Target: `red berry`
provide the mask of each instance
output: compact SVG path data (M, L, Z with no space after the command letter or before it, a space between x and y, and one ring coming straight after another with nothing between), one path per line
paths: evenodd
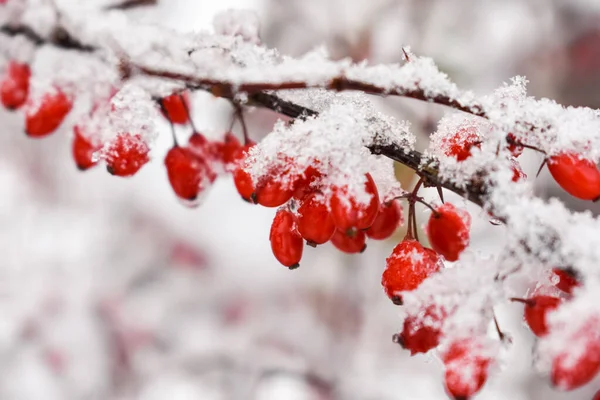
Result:
M164 161L171 186L176 195L182 199L191 201L195 200L200 192L216 179L216 176L207 164L199 159L190 149L177 146L170 149L167 154Z
M293 192L292 188L286 187L286 183L280 179L281 175L277 174L271 174L262 179L260 183L256 186L255 191L256 202L265 207L277 207L284 204L291 199Z
M434 348L439 344L441 329L441 323L444 316L432 306L428 306L424 313L416 315L409 315L404 321L403 330L397 337L397 341L405 349L410 350L411 355L419 353L425 353Z
M600 172L595 163L589 160L580 158L576 153L563 153L550 157L547 161L549 171L557 183L567 192L573 196L585 200L597 200L600 196Z
M520 166L519 162L514 159L511 159L511 166L513 173L512 180L513 182L517 182L521 180L526 180L527 176L523 171Z
M291 269L297 268L301 259L303 251L303 240L300 234L298 233L294 215L288 209L279 209L276 214L271 227L270 234L270 240L273 253L278 261L283 265Z
M427 234L432 247L435 251L443 256L449 261L456 261L461 253L469 244L470 215L466 211L458 209L450 203L446 203L436 208L430 217L426 229Z
M379 240L383 240L389 238L399 226L403 224L403 211L401 203L395 199L392 201L380 204L378 213L372 225L366 231L367 236L372 239Z
M19 108L24 104L27 99L29 91L31 71L29 65L21 63L12 60L8 65L7 71L0 82L0 99L2 103L7 109L14 110Z
M108 145L104 153L108 172L113 175L125 177L133 175L138 172L141 167L149 161L149 147L139 134L133 135L126 133L119 133Z
M458 161L462 161L471 156L471 148L480 146L480 139L477 132L477 128L473 126L461 128L454 134L442 140L442 145L444 150L444 154L449 157L454 157Z
M202 159L203 161L207 161L211 158L213 158L216 156L215 151L215 147L214 143L210 142L205 136L195 131L188 140L188 149L198 158Z
M587 322L575 333L565 345L564 350L555 356L552 362L551 377L552 384L557 388L563 390L573 390L586 384L592 380L600 371L600 319L593 318Z
M508 140L510 141L508 147L509 151L511 152L512 156L516 158L520 156L522 153L524 149L524 147L517 144L515 143L518 142L518 141L515 135L511 133L510 132L507 136Z
M571 294L574 288L580 286L580 282L578 281L574 271L571 269L553 268L552 271L558 280L555 284L556 287L566 293Z
M83 132L83 128L77 125L74 128L74 134L72 144L72 154L77 167L80 170L86 170L97 164L98 159L95 155L101 148L101 146L94 143L90 138L85 136Z
M317 168L313 166L308 166L304 171L302 175L298 177L294 185L294 190L293 197L298 200L302 200L306 195L312 192L317 189L320 179L321 181L322 176L321 172Z
M388 297L395 303L401 304L401 297L400 292L405 291L411 291L415 289L428 277L440 269L441 263L436 253L430 249L426 249L417 241L413 239L405 239L394 248L391 255L386 260L386 268L382 276L382 284Z
M187 92L181 94L177 93L166 97L160 100L165 110L161 109L162 115L172 123L177 124L186 124L188 121L189 100L189 96Z
M298 223L298 230L302 237L310 243L315 245L327 242L333 235L336 229L329 211L325 203L320 199L316 193L306 195L298 209L297 225Z
M330 240L333 245L339 250L346 253L351 254L362 253L366 248L366 234L362 231L357 231L353 232L349 235L347 232L336 229L333 235Z
M600 390L598 390L594 396L592 400L600 400Z
M32 102L27 104L25 128L26 134L32 137L44 137L50 134L58 128L72 108L72 101L61 89L56 89L56 91L45 94L39 101L39 105Z
M561 299L556 297L538 295L528 299L521 300L519 299L514 299L521 301L525 304L524 316L527 323L531 330L535 335L540 337L546 335L548 332L547 319L546 320L547 313L557 308L561 303Z
M481 389L488 377L488 369L491 362L490 358L482 354L481 345L477 343L474 339L461 339L453 342L448 349L442 356L445 368L445 384L447 392L456 400L467 400Z
M379 210L379 197L376 185L369 173L365 175L366 181L364 187L366 192L370 197L368 204L360 204L353 198L349 196L347 187L337 187L333 188L333 194L330 201L330 209L335 224L338 229L344 231L360 230L369 228L373 223Z
M244 159L246 156L248 151L255 143L250 143L239 149L235 156L237 166L233 173L234 183L238 192L243 199L249 202L255 203L254 184L251 176L244 168Z
M220 160L225 164L233 164L236 160L236 155L242 147L242 146L238 139L229 131L224 138L224 142L218 146L218 152Z

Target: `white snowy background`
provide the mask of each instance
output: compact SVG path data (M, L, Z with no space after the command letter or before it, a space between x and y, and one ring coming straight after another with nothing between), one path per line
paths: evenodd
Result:
M70 132L66 129L43 140L31 140L22 133L22 118L0 109L0 316L0 400L106 399L175 400L202 399L279 399L422 400L445 399L442 365L434 354L410 356L390 340L402 326L401 313L384 294L379 282L386 258L403 233L383 243L371 242L363 255L345 256L328 245L306 249L300 270L287 271L272 256L268 236L274 210L249 205L240 199L229 176L219 178L198 209L188 209L175 200L161 160L171 142L168 125L161 120L151 162L132 178L120 180L99 167L80 174L70 156ZM578 34L600 24L600 1L453 1L268 0L246 1L163 0L156 7L128 12L133 20L154 23L185 32L209 27L216 12L233 7L253 8L259 15L264 42L285 54L298 55L324 44L334 57L377 62L400 62L402 45L409 45L416 54L430 56L464 88L486 94L518 73L529 77L531 95L552 97L577 105L600 106L600 82L577 83L581 91L573 90L565 45ZM558 393L531 367L534 338L521 321L522 305L516 304L496 308L502 329L513 337L513 343L476 399L590 399L600 385L599 379L571 393ZM382 111L411 121L422 148L444 109L402 98L377 102ZM229 104L200 92L192 97L195 125L208 136L221 134L230 122ZM504 227L490 225L483 211L448 194L457 204L467 206L473 215L472 248L494 254L505 243ZM569 199L544 171L538 179L537 192L544 196L559 196L575 210L590 208L589 204ZM250 135L257 140L270 131L276 115L258 110L249 115ZM532 180L542 159L528 153L520 161ZM536 282L523 282L523 293ZM423 209L418 216L423 222L428 215ZM182 137L190 133L184 128L177 128ZM406 172L399 172L408 183Z

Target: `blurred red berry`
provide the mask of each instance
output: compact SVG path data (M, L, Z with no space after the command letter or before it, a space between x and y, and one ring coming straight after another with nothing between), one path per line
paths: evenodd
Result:
M538 295L528 299L512 299L524 303L525 307L524 314L525 320L533 333L537 336L541 337L548 333L547 318L547 313L557 308L561 303L561 299L556 297L542 295Z
M445 384L447 392L456 400L467 400L479 391L485 383L488 377L488 369L491 363L491 359L484 354L480 344L474 339L461 339L453 342L442 356L443 361L445 368Z
M563 350L554 357L552 362L551 377L552 384L558 389L563 390L573 390L586 384L592 380L600 371L600 318L595 317L590 319L584 323L580 329L576 331L565 345Z
M21 63L14 61L10 61L6 71L0 82L0 99L2 103L7 109L12 110L18 109L26 102L29 92L31 72L28 64Z
M161 107L161 111L164 117L172 123L175 124L185 124L189 121L188 114L190 104L189 95L187 92L181 93L183 94L177 93L173 94L164 98L160 100L164 108L164 111Z
M25 131L28 136L38 138L44 137L55 131L61 124L72 108L72 99L67 96L62 90L57 89L53 92L45 93L37 102L28 102L26 105L26 112Z
M98 157L95 154L103 147L99 144L94 143L92 139L84 135L84 128L78 125L74 126L74 133L72 143L72 154L77 168L82 171L90 168L96 165L98 161Z

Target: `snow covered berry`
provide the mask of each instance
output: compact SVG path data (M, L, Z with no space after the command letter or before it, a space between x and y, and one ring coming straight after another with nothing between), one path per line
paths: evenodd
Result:
M451 203L445 203L434 210L430 217L426 229L427 234L432 247L435 251L443 256L447 261L456 261L461 253L469 245L470 215L466 211L458 209Z
M441 262L438 256L433 250L423 247L418 241L408 238L399 243L393 250L391 255L386 260L386 268L383 273L382 278L382 285L389 298L396 304L401 304L402 300L400 293L404 291L411 291L415 289L428 277L439 270L441 266Z
M440 339L442 324L445 315L433 306L428 306L425 311L415 315L408 315L404 321L402 332L395 337L395 341L401 345L405 349L409 350L413 356L418 353L425 353L438 346Z
M285 174L280 174L275 172L271 172L264 176L256 186L254 191L256 202L265 207L277 207L283 205L289 200L290 200L293 194L293 189L287 185L285 181L280 178Z
M6 71L0 82L0 99L5 108L11 110L15 110L21 107L26 101L28 97L29 91L31 72L28 64L21 63L14 61L9 62L9 63Z
M270 241L272 251L278 261L283 265L291 269L298 268L302 256L304 243L302 237L298 231L293 213L286 209L282 208L277 211L273 221L270 232Z
M491 359L486 355L482 346L475 338L466 338L453 341L448 349L442 356L445 369L445 386L448 393L456 400L467 400L479 391L485 383L488 377L488 369L491 363Z
M552 279L556 287L564 292L568 294L572 294L573 289L578 286L581 286L577 278L575 271L569 268L553 268L552 271L553 275Z
M537 336L541 337L548 333L547 318L547 313L557 308L561 303L561 298L542 295L538 295L528 299L513 299L513 301L518 301L525 304L524 316L525 320L533 333Z
M25 122L25 131L28 136L38 138L44 137L52 133L60 126L64 119L71 110L73 104L72 99L59 88L55 88L54 90L43 95L41 99L26 103Z
M572 390L582 386L591 381L600 371L600 318L595 317L587 321L577 330L574 333L565 344L563 349L552 358L551 379L553 385L560 390Z
M366 205L356 201L348 191L348 187L342 186L333 188L333 194L330 201L330 209L335 224L338 229L344 231L360 230L369 228L373 223L379 210L379 197L376 185L369 173L364 176L366 180L364 186L366 193L370 198Z
M450 136L442 139L442 147L445 155L454 158L458 161L463 161L471 156L471 148L480 146L480 139L475 126L466 126L468 127L463 127L457 130L457 132Z
M600 172L594 162L582 158L578 155L574 153L562 153L557 155L549 157L547 161L548 168L555 181L567 192L573 196L585 200L597 200L600 196Z
M362 231L356 231L348 233L349 232L336 229L331 239L331 243L339 250L345 253L352 254L360 253L364 252L367 246L365 242L366 242L366 234Z
M518 144L518 143L517 139L515 135L511 133L510 132L507 136L508 143L509 141L508 149L514 158L518 158L522 153L524 149L524 147Z
M390 237L395 232L397 228L403 224L403 211L402 206L399 200L395 199L394 200L380 204L378 213L373 223L366 231L367 236L372 239L379 240L384 240Z
M313 192L319 188L320 182L323 176L321 172L314 165L309 165L303 172L300 176L297 177L294 183L294 190L293 197L298 200L302 200L305 196Z
M511 159L511 168L513 173L512 180L514 182L516 182L527 179L527 176L523 171L519 163L515 158Z
M196 199L201 191L207 188L216 179L216 175L205 162L200 159L188 148L178 146L174 146L168 152L164 161L168 176L169 181L173 190L178 197L185 200L192 201Z
M174 124L186 124L189 120L188 116L189 106L189 96L187 92L183 93L184 94L176 93L168 96L160 100L162 104L161 112L165 118Z
M98 161L96 154L101 148L102 146L94 141L91 137L86 136L83 126L76 125L74 128L74 133L72 143L72 152L73 158L78 169L82 171L86 170L96 165Z
M126 133L120 133L105 146L104 155L106 162L108 172L114 175L124 177L132 176L139 171L141 167L149 161L149 147L139 134L134 135Z
M325 243L332 237L336 229L332 218L325 202L317 193L312 193L305 196L297 212L297 217L298 231L309 244L316 245Z

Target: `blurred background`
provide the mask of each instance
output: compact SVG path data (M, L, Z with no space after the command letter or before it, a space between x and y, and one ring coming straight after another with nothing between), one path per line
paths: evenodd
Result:
M0 400L110 399L171 400L203 399L378 400L445 400L442 366L434 354L411 357L390 339L402 326L402 312L386 298L379 283L385 260L404 232L383 243L371 242L364 255L345 256L328 245L306 249L301 268L292 272L279 265L271 253L268 237L274 210L251 206L240 199L229 176L220 177L199 208L189 210L174 198L161 161L170 143L169 127L164 123L153 154L154 161L129 180L113 177L100 167L80 174L70 156L70 130L66 129L41 141L31 140L23 134L22 116L0 110L0 316ZM157 6L127 11L132 19L187 31L209 28L214 14L230 7L254 9L260 17L262 42L288 55L300 55L323 44L335 59L349 57L358 62L387 63L400 62L404 45L417 54L432 57L461 87L485 95L517 74L528 77L530 95L549 97L567 105L600 107L600 0L460 0L220 0L161 0ZM497 310L502 328L513 336L513 344L476 399L590 399L600 385L600 380L571 393L557 393L531 368L534 339L521 322L522 305L507 305ZM410 121L423 149L445 109L405 99L374 99L382 111ZM195 124L209 136L222 135L230 121L228 104L197 92L192 96ZM503 227L491 225L484 214L464 201L453 198L473 213L472 251L499 252L503 242ZM540 197L559 197L575 210L600 209L566 195L543 171L535 183ZM271 112L255 110L248 114L251 138L261 140L278 117ZM519 160L532 180L542 159L528 152ZM414 175L400 167L396 176L409 188ZM179 127L181 138L191 132Z

